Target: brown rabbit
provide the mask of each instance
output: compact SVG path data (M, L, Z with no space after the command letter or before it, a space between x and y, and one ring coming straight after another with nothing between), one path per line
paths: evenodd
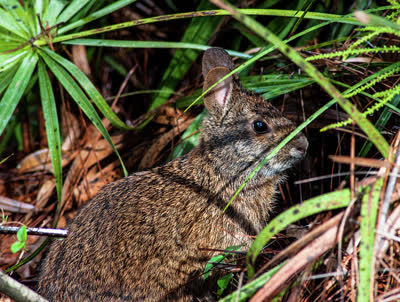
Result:
M39 292L51 301L132 301L139 300L158 301L163 300L190 301L195 297L202 298L206 293L201 275L207 261L213 254L198 248L215 248L219 249L242 244L249 246L250 242L248 235L255 235L266 225L268 214L272 206L277 185L284 177L283 172L304 156L308 143L304 135L299 134L262 168L256 176L249 182L223 215L222 211L236 190L249 174L276 145L296 127L276 109L256 94L243 89L235 75L221 82L205 96L204 102L209 112L203 123L202 135L198 146L188 154L159 167L129 176L108 185L81 209L68 228L70 234L65 240L53 242L40 277ZM234 67L229 55L222 49L214 48L206 51L203 58L204 91L230 72Z

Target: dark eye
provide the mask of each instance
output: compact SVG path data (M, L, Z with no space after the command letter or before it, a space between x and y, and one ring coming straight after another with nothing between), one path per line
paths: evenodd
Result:
M254 121L252 126L253 126L254 131L258 134L263 134L267 133L271 131L270 127L263 121L261 120L258 120Z

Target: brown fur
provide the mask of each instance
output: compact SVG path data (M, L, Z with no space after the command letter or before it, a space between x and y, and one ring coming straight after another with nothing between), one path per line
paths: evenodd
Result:
M204 269L205 264L213 254L198 248L214 248L223 249L232 245L250 244L250 240L245 235L256 235L266 224L276 191L276 184L282 180L284 170L290 167L304 155L308 144L304 136L300 134L282 149L248 184L222 216L222 211L235 191L266 154L294 129L294 125L260 97L242 89L235 74L214 88L204 99L210 114L204 121L200 144L192 152L167 164L148 171L137 173L105 186L86 206L81 209L68 228L70 236L62 241L55 241L44 264L39 283L39 292L51 301L103 301L144 300L153 301L166 300L189 301L195 297L202 297L206 292L202 278L196 278ZM205 52L203 61L204 89L209 87L233 69L233 64L226 52L220 49L211 49ZM257 134L252 127L254 120L264 120L272 131L265 134Z

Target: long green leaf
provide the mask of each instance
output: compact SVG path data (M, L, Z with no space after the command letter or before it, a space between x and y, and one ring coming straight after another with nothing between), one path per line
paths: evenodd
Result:
M14 66L25 57L28 52L29 51L25 49L21 49L12 53L8 53L6 54L0 55L0 72L2 72Z
M14 0L0 0L0 4L4 7L9 14L15 20L14 24L18 24L18 26L23 32L25 37L28 36L33 36L33 32L31 27L30 21L26 13L26 12L19 2L20 1Z
M57 18L61 12L68 4L68 2L64 0L50 0L48 4L43 5L42 12L42 23L44 24L47 22L49 26L54 26L56 23Z
M17 66L13 66L15 67L9 69L5 71L0 73L0 96L2 93L9 85L14 76Z
M23 94L28 83L36 66L38 58L35 53L32 52L27 54L27 55L22 61L10 84L4 94L0 102L0 135L2 134L16 107Z
M125 175L128 174L125 166L120 156L118 151L115 147L108 132L104 126L100 118L95 109L79 86L73 79L66 70L50 57L45 51L41 50L39 53L53 73L78 105L99 131L111 146L118 157L120 161Z
M51 83L45 66L42 60L39 60L38 68L39 82L40 94L45 122L46 134L47 134L48 146L51 158L56 184L57 196L59 204L61 203L62 189L62 161L61 146L60 131L56 107L56 103Z
M56 37L53 39L53 43L56 43L89 36L120 29L141 25L174 20L189 18L203 17L222 16L230 15L230 13L224 10L210 10L206 11L191 12L159 16L137 20L126 22L104 27L85 31L78 33L74 33L62 36ZM301 17L302 11L288 10L253 9L240 9L239 11L245 15L266 16L273 16L292 17L297 18ZM307 12L304 16L305 19L312 19L333 22L349 23L355 25L363 25L351 16L346 16L311 12ZM34 42L38 46L45 45L46 41L44 39ZM381 10L390 8L390 6L387 6L379 8Z
M122 122L119 118L112 110L98 91L84 73L75 65L61 56L52 51L47 48L41 49L55 61L65 68L77 81L80 85L103 114L113 125L122 129L131 130L133 129Z
M344 189L344 190L328 193L308 200L301 204L292 207L279 215L275 218L260 232L250 248L247 255L247 262L248 274L250 278L255 274L255 261L259 253L271 238L290 224L301 219L323 211L346 207L350 202L350 189Z
M389 151L389 145L387 142L375 127L370 123L368 119L363 116L352 103L343 97L342 95L329 80L324 77L313 65L306 61L291 47L282 41L270 31L252 18L240 13L237 9L228 4L224 3L224 7L229 10L233 17L248 27L268 42L276 46L282 53L288 57L297 65L301 68L321 86L329 95L335 99L338 103L353 119L356 122L385 158L387 158Z
M34 36L38 35L41 31L40 25L38 21L38 17L36 11L36 4L34 0L25 0L24 3L24 9L26 13L27 18L30 18L24 23L27 23L31 30L31 35Z
M138 1L136 0L120 0L114 2L107 6L99 10L88 15L88 16L61 28L58 32L60 34L67 32L73 29L86 24L104 16L110 14L115 11L132 3Z
M199 44L183 42L174 42L152 41L135 41L117 40L95 39L76 39L69 41L63 42L63 44L76 45L94 46L105 47L113 47L136 48L177 48L201 50L205 51L206 49L210 48L210 46ZM252 57L252 56L244 53L231 50L226 50L230 55L235 56L242 58L248 59Z
M364 195L362 199L360 228L361 234L359 264L359 281L357 299L358 302L364 302L372 301L373 297L370 296L371 290L373 290L374 285L370 283L374 281L373 273L375 264L374 257L374 248L375 232L380 196L384 182L384 178L380 177L371 187L367 187Z
M62 12L58 17L56 23L66 22L69 20L79 11L86 5L88 5L88 2L92 1L90 0L72 0L68 5Z
M12 33L18 37L21 41L26 41L29 37L28 33L24 30L16 20L5 10L0 8L0 27Z

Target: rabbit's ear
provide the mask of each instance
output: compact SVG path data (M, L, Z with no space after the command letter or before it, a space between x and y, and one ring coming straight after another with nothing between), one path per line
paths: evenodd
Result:
M204 97L204 101L205 105L211 114L221 118L227 107L228 102L231 97L233 89L233 80L231 76L221 82L211 89ZM203 92L204 92L213 85L220 80L230 72L229 68L223 67L217 67L209 71L207 75L206 75L203 87Z
M234 68L234 65L231 58L227 52L224 49L220 48L210 48L205 51L205 52L203 56L202 63L202 69L203 77L206 78L206 77L211 70L217 67L223 67L228 68L231 72Z

